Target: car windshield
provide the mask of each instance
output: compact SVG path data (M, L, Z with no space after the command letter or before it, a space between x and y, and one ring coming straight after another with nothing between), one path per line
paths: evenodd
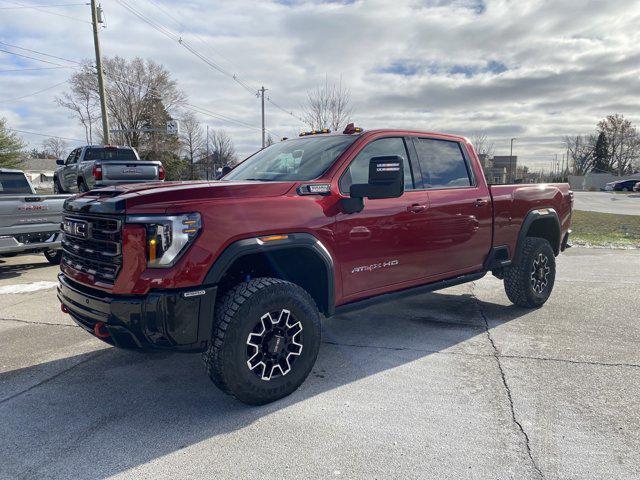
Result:
M84 160L88 161L89 160L127 160L125 161L137 160L135 153L132 149L124 148L89 148L85 153Z
M32 192L31 188L24 174L15 172L0 172L0 195L4 194L8 195L23 194L31 194Z
M245 160L225 176L223 180L293 181L306 181L314 179L322 175L357 137L346 135L339 135L335 136L318 136L288 140L270 146L258 152Z

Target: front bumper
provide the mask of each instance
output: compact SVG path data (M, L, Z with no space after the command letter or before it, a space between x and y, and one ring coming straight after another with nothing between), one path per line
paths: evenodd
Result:
M185 290L163 290L155 291L143 296L127 296L113 295L81 285L71 280L63 274L59 274L58 299L77 324L96 337L95 328L100 321L105 325L101 329L109 334L99 337L106 342L121 348L178 350L194 352L205 350L211 337L217 286L203 287Z
M13 235L4 236L0 236L0 254L7 253L24 253L36 251L41 251L61 248L61 234L57 232L46 232L51 235L43 242L35 242L21 241ZM34 235L39 234L38 232L31 234L23 234L18 236L26 237L29 235Z

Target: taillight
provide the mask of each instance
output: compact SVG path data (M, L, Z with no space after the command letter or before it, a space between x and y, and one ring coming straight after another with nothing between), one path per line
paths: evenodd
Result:
M161 165L160 164L158 171L158 176L159 180L165 180L165 177L166 175L164 167Z
M92 173L95 180L102 180L102 168L101 164L94 164Z

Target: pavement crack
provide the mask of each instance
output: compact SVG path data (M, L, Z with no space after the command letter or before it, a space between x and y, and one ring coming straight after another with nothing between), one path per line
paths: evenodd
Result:
M52 323L48 322L32 321L19 319L5 318L0 318L0 321L6 321L22 323L29 324L43 325L52 326L59 326L68 327L79 328L79 326L74 324Z
M474 289L475 285L471 282L471 294L475 301L479 313L484 323L487 337L492 348L494 357L500 374L502 383L505 390L511 413L512 421L517 427L521 434L524 440L524 447L533 467L541 479L545 478L543 473L533 456L529 436L521 423L516 416L512 393L507 380L505 372L502 365L499 352L490 331L488 320L475 293Z
M96 354L91 354L86 358L75 364L23 390L1 400L0 401L0 406L16 398L57 378L81 365L82 365L99 357L109 351L109 349L98 351L94 353Z

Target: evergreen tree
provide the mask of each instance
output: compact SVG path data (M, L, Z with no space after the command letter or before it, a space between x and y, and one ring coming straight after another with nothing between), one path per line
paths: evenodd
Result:
M22 140L14 133L10 132L6 126L6 120L0 117L0 167L7 168L14 168L19 165L22 154L22 150L25 146Z
M604 173L610 171L609 153L609 148L607 138L604 132L600 130L595 146L595 159L592 171L598 173Z

